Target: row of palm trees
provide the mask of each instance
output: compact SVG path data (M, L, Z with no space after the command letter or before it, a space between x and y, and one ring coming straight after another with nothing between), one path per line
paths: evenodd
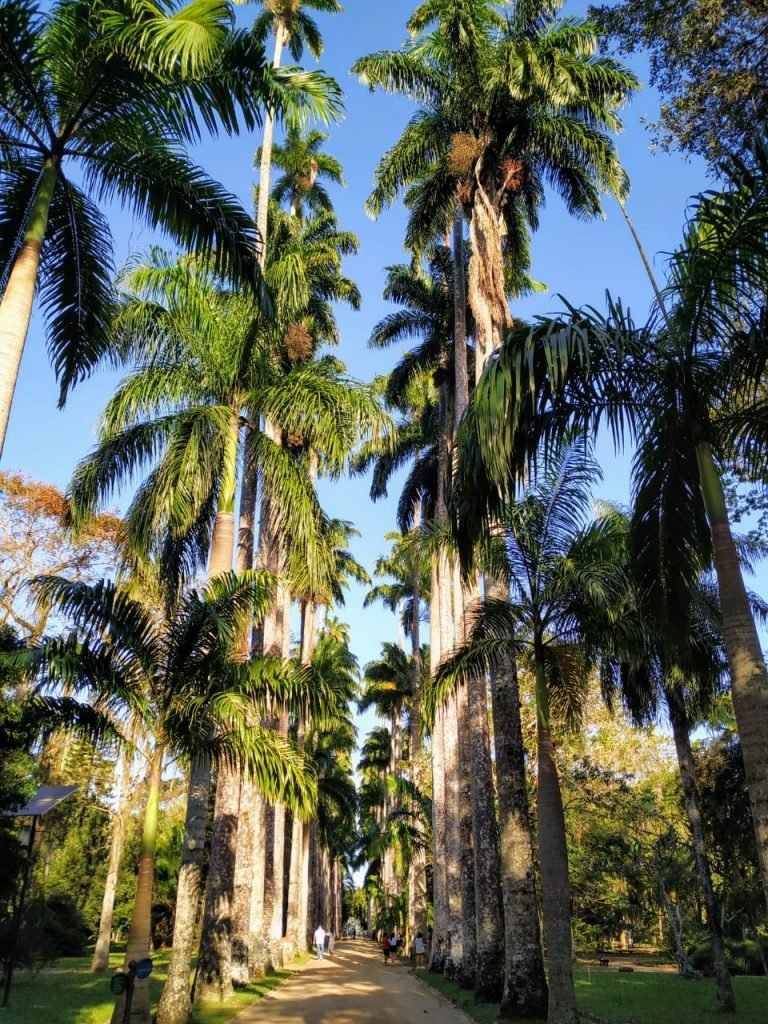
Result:
M74 632L31 651L27 663L45 685L89 696L121 735L133 737L149 758L144 834L126 962L148 955L152 880L163 772L179 756L188 760L189 791L171 964L157 1019L168 1023L188 1020L193 998L226 1000L233 988L305 946L315 917L341 928L341 858L352 824L354 793L350 776L354 730L349 709L357 673L346 635L327 620L318 640L318 617L343 595L348 578L368 579L346 548L352 526L324 514L315 491L317 476L341 474L359 437L379 437L388 422L371 390L350 380L339 360L318 351L338 341L333 303L359 304L359 293L342 269L343 258L356 250L356 238L339 228L323 180L342 182L341 167L321 151L326 135L297 127L307 115L328 121L341 110L338 85L320 73L280 68L282 50L322 52L322 38L307 9L336 13L337 0L267 0L252 30L236 29L229 3L58 2L45 12L29 1L3 5L2 151L4 292L0 315L6 421L37 281L63 401L70 387L105 357L129 369L101 416L96 449L79 464L69 490L71 528L80 530L119 487L138 484L124 521L125 549L117 582L88 588L57 579L38 583L42 601L56 602ZM188 159L186 147L204 132L234 131L264 125L256 222ZM97 201L119 201L164 230L185 255L154 249L124 268L114 289L109 229ZM130 1020L149 1021L148 986L138 980ZM215 793L209 863L203 892L203 854L211 790ZM291 613L295 603L301 608L301 644L291 649ZM277 122L290 121L283 146L271 143ZM189 583L206 571L209 582L200 594ZM111 913L106 894L102 926L108 937ZM201 935L193 994L189 974ZM269 190L272 163L284 173ZM264 50L271 31L275 45L271 61ZM108 938L94 967L104 969ZM119 996L112 1019L124 1019Z
M561 3L490 3L483 0L438 0L418 6L409 23L410 43L360 59L354 69L366 84L409 96L420 105L400 139L380 162L368 208L375 215L401 194L410 213L406 239L414 254L414 266L389 268L387 294L403 307L376 326L370 342L379 345L415 338L419 342L380 386L387 402L400 416L390 451L364 450L360 466L374 465L372 497L384 495L394 470L411 464L398 507L399 528L432 558L429 597L431 682L420 708L431 731L434 928L431 963L486 998L500 999L505 1015L548 1013L549 1024L573 1024L577 1018L573 980L566 838L553 729L566 713L576 717L588 672L599 666L608 696L621 680L623 697L638 715L649 714L663 692L674 727L717 965L719 1004L733 1007L686 746L696 709L727 670L745 751L757 838L764 861L765 667L728 525L719 469L743 460L758 475L765 463L762 421L766 252L763 146L727 169L731 186L694 204L687 233L647 327L637 328L617 302L606 317L580 310L532 325L514 323L508 298L533 285L528 276L528 232L536 227L546 185L554 186L574 215L595 216L606 192L623 201L629 188L610 135L620 127L617 111L638 83L615 61L596 55L595 28L576 19L558 19ZM605 422L619 444L626 435L636 441L632 523L615 513L586 524L585 503L595 472L588 446ZM529 656L535 684L537 719L537 831L547 977L541 955L516 668ZM715 558L720 615L702 617L701 581ZM418 623L419 590L414 588L407 623ZM495 754L495 785L490 772L489 704ZM393 891L385 856L381 868L385 893ZM469 397L468 370L474 361L476 387ZM399 753L393 722L389 757ZM375 822L386 829L386 799ZM414 681L421 654L412 649Z

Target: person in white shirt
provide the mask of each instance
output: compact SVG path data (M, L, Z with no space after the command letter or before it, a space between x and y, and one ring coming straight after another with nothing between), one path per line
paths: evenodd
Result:
M321 960L323 959L323 955L325 943L325 931L321 923L318 925L314 933L313 941L317 952L317 959Z
M420 967L424 965L426 950L423 934L420 930L414 940L414 950L416 961L416 966Z

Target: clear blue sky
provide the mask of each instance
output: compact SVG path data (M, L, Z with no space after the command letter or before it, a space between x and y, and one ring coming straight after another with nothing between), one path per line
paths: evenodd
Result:
M388 369L399 354L371 352L366 343L371 327L389 308L381 299L385 266L403 260L404 211L396 207L372 223L362 210L377 160L399 135L413 108L409 103L362 88L347 72L355 58L374 50L397 47L405 37L405 23L417 0L345 0L345 14L320 18L327 49L319 65L338 79L346 93L346 119L332 131L326 148L343 162L348 188L333 195L341 226L358 234L361 244L359 256L348 261L347 271L360 286L364 301L360 312L338 311L343 341L339 353L352 375L365 380ZM523 316L557 310L559 292L575 303L602 306L606 289L621 297L642 318L650 302L650 288L618 207L607 201L605 220L587 224L571 221L558 200L551 196L533 245L533 277L547 284L549 292L521 302L514 312ZM95 422L118 377L104 370L76 389L63 413L56 410L57 391L46 356L40 320L36 313L27 348L10 423L3 466L19 468L34 477L65 487L75 464L93 444ZM631 213L649 254L671 251L680 239L687 197L709 186L701 163L666 154L653 154L643 121L655 117L659 99L645 87L625 113L625 131L618 144L632 182ZM383 535L393 528L395 498L375 506L368 501L368 481L353 480L320 486L323 501L330 514L353 520L363 535L354 545L356 556L370 569L384 549ZM249 207L257 174L251 167L259 136L219 139L201 146L196 157L208 172L219 179ZM381 609L362 610L362 592L353 593L339 615L351 624L354 650L362 663L377 656L380 642L397 638L394 619ZM116 210L112 220L118 263L157 239ZM627 462L607 448L599 450L606 478L598 496L627 502ZM238 8L238 18L245 25L255 16L256 4ZM567 14L583 13L585 3L566 3ZM642 61L634 69L646 79Z

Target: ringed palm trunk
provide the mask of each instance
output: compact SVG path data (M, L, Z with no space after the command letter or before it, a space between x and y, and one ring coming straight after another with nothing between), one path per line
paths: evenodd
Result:
M503 988L503 953L504 931L500 876L500 859L490 747L490 733L488 717L488 694L485 679L472 677L466 687L466 728L462 730L467 750L463 758L468 770L469 796L468 805L471 810L473 899L475 953L474 986L478 1001L499 1002ZM455 380L454 431L456 435L468 403L469 395L467 360L466 294L464 271L464 208L457 203L453 220L454 302L455 332L454 352ZM461 620L457 622L457 633L462 643L466 639L468 617L480 602L478 580L463 585L457 578L456 589L462 598ZM477 353L476 376L482 371L483 361ZM465 909L466 928L471 926Z
M145 811L134 902L125 955L124 966L126 973L129 962L141 960L149 956L151 937L151 914L156 844L157 840L161 783L164 748L160 745L154 751L150 762L148 796ZM148 979L135 979L130 1013L126 1024L150 1024L150 1000ZM122 1024L126 1023L125 1010L125 995L119 995L116 1000L111 1020L112 1024Z
M256 830L260 812L260 796L253 780L240 772L240 812L238 826L232 914L232 977L235 984L247 984L251 979L252 956L251 951L253 892L255 878ZM239 520L236 554L236 571L240 574L253 568L257 486L257 477L246 456L240 487ZM252 622L249 621L244 628L239 647L238 658L243 661L248 659L251 648ZM252 429L249 425L245 431L243 445L245 453L249 452Z
M685 715L673 693L664 690L672 727L686 811L692 835L694 857L707 915L707 923L711 938L713 962L719 1008L722 1012L732 1012L736 1009L732 982L726 961L719 906L713 887L709 861L707 854L693 755L691 747L688 724Z
M741 743L756 839L764 895L768 906L768 674L743 580L738 554L733 540L720 476L709 443L698 443L696 449L701 486L713 543L713 556L718 582L720 607L731 678L731 692Z
M430 969L436 972L443 972L447 947L448 916L446 862L444 855L447 841L446 821L444 728L445 706L441 705L437 710L431 736L433 789L432 820L433 844L433 936L430 957ZM430 672L435 675L441 659L440 634L440 589L437 557L433 557L430 597Z
M307 949L306 913L302 914L302 906L306 906L306 897L308 865L308 825L294 814L292 823L287 908L286 936L296 951L303 952ZM310 666L314 649L315 625L315 606L312 600L303 601L302 614L301 662L304 667ZM303 728L300 723L298 738L298 747L303 750L304 742Z
M4 446L12 403L30 320L42 248L48 223L50 206L59 175L58 163L50 158L44 166L25 227L21 247L12 267L0 304L0 457Z
M422 783L419 760L422 748L421 733L421 718L419 706L421 684L420 593L419 557L417 551L414 561L412 580L411 661L410 763L410 775L412 783L420 788ZM426 850L424 846L420 820L417 815L414 820L420 842L414 850L409 869L409 906L408 923L410 944L419 932L426 935L427 886L426 867ZM419 536L421 520L420 502L417 504L414 514L414 535Z
M240 794L239 774L223 764L218 771L216 801L200 952L195 985L195 1001L226 1001L232 997L232 902L233 898Z
M538 906L536 896L533 842L526 781L525 754L520 715L520 703L516 661L509 651L491 673L491 697L498 796L501 868L501 887L504 923L504 980L500 1009L500 1017L514 1019L543 1017L546 1012L548 994L542 953ZM487 578L485 588L488 599L507 600L508 592L505 583Z
M266 244L268 232L268 212L275 119L274 111L268 109L265 116L259 179L259 200L257 206L257 228L261 243L259 258L262 271L266 263ZM274 24L275 44L272 63L274 68L280 67L284 47L287 41L287 35L284 21L279 17Z
M124 843L126 821L130 804L128 780L131 756L128 750L124 750L120 758L120 764L117 782L117 793L118 807L114 818L107 872L98 932L91 967L92 973L99 973L108 969L115 896Z
M461 986L470 989L474 987L476 978L477 939L477 920L475 862L475 834L473 824L473 777L475 766L471 764L472 743L468 687L460 686L455 692L458 740L459 784L458 823L461 847L461 927L462 947L461 964L458 979ZM453 616L456 646L464 642L464 616L463 593L458 563L454 561L452 566L453 576Z
M535 641L538 768L538 836L543 902L543 924L548 966L549 986L547 1024L578 1024L573 976L569 872L564 813L550 721L549 700L546 682L541 639Z
M187 1024L192 1013L190 974L196 939L196 927L200 903L211 775L210 759L206 756L200 756L193 759L191 767L184 832L184 844L178 882L171 956L167 977L158 1007L156 1019L157 1024Z

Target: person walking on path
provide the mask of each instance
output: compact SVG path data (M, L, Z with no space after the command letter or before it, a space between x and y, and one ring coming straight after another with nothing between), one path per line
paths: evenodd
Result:
M328 950L329 956L332 960L334 958L335 938L335 933L331 930L328 935Z
M396 965L397 961L397 952L398 940L395 932L393 931L390 936L389 941L389 947L390 953L394 955L393 961Z
M321 923L318 925L314 933L314 942L317 953L317 959L322 960L325 942L325 931Z
M414 949L416 964L417 967L424 967L425 961L426 949L423 934L420 930L414 941Z
M381 941L381 946L383 951L384 959L384 964L387 965L389 964L390 951L390 942L389 938L384 931Z

